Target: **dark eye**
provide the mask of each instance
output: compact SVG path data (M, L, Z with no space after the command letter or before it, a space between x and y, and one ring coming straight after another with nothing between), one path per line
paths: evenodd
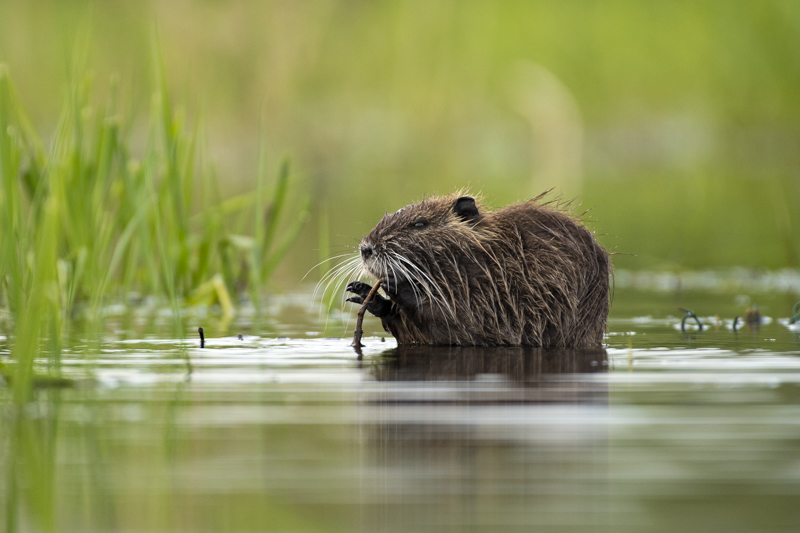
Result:
M413 227L418 228L422 228L426 226L428 222L420 220L422 221L418 221L413 224Z

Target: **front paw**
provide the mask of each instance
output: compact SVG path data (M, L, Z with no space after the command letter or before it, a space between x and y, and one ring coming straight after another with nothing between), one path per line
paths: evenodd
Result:
M366 307L366 310L375 316L381 318L389 316L392 310L392 305L391 301L376 293ZM362 306L372 287L362 282L351 282L347 287L348 291L364 295L358 295L347 298L346 301L352 303ZM366 288L362 293L365 286Z
M392 277L389 277L381 283L381 287L391 300L405 307L417 307L419 304L419 290L414 287L410 281L403 278L399 279Z
M391 274L386 276L381 282L380 288L388 295L393 298L398 292L402 284L407 283L403 278L399 279Z
M346 301L352 303L360 305L364 303L364 298L360 296L353 296L355 297L350 297L346 299Z
M360 297L361 302L356 302L354 298L348 298L347 302L348 301L355 303L363 303L363 299L365 299L371 291L372 287L366 283L359 281L350 281L346 287L346 292L350 292L356 294Z

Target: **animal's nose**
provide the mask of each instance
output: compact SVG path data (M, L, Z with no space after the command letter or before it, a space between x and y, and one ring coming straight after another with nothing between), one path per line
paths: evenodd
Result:
M360 247L360 251L363 259L367 259L371 257L373 255L374 251L374 247L372 244L368 243L363 243Z

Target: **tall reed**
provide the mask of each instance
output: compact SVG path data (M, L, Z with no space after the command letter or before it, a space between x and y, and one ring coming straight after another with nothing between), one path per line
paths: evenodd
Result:
M6 307L11 317L12 359L16 362L13 379L16 399L23 402L29 393L34 359L45 353L52 368L57 369L63 332L77 311L97 320L108 303L125 301L132 292L160 297L171 307L180 332L180 308L185 301L208 303L217 301L231 314L237 293L249 293L257 306L260 290L293 242L309 211L306 200L294 214L288 214L290 175L288 162L284 161L270 196L263 155L255 192L221 200L221 188L203 140L201 125L189 126L185 113L177 112L169 100L165 72L154 43L155 84L144 151L137 155L131 141L132 117L124 117L119 109L117 83L113 80L106 104L96 107L90 98L91 80L75 67L56 129L48 148L35 132L16 93L6 66L0 64L0 306ZM233 234L233 218L255 211L251 235Z

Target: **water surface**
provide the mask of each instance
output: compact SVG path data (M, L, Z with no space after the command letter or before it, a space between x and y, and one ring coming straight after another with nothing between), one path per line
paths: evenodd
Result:
M488 531L797 531L800 527L800 331L787 325L793 293L764 293L757 297L725 292L655 292L618 288L604 350L470 349L400 349L368 318L363 361L358 361L347 338L353 326L308 310L308 294L274 297L270 311L260 319L246 314L230 322L205 312L187 313L183 341L169 332L167 317L143 311L110 316L100 345L75 329L62 360L64 374L76 380L75 388L37 390L35 402L15 409L4 387L0 427L0 511L6 531ZM759 328L731 323L755 302L765 318ZM681 331L679 306L693 309L705 324L702 331L689 325ZM199 324L206 329L207 346L200 350L196 330ZM0 339L4 359L8 357L7 340Z

